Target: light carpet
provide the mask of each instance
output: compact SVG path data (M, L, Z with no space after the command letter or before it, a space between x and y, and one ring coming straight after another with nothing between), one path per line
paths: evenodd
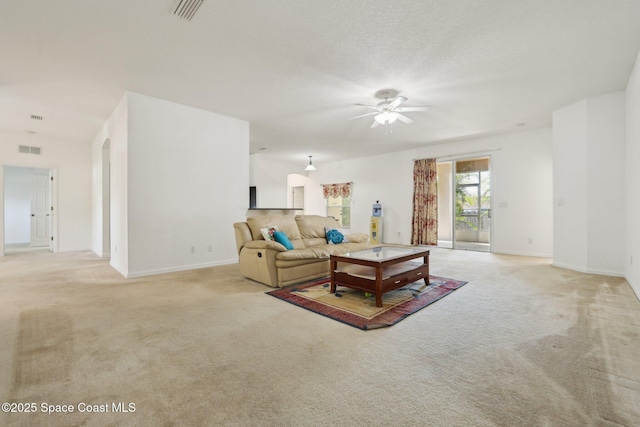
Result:
M0 257L0 402L71 404L135 403L135 413L0 413L0 426L421 426L640 426L640 302L623 278L591 275L553 267L549 259L532 258L440 249L431 250L431 275L468 279L469 285L392 327L363 332L267 296L265 286L240 276L237 264L126 280L91 252L22 254Z

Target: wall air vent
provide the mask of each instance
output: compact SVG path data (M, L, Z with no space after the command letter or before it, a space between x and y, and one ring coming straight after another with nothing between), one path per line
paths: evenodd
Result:
M43 116L31 114L30 118L34 120L37 120L41 121L45 119L44 118Z
M31 154L35 154L40 155L41 153L41 147L35 147L19 145L19 153Z
M196 12L198 11L204 0L179 0L173 12L173 14L177 16L186 20L192 20Z

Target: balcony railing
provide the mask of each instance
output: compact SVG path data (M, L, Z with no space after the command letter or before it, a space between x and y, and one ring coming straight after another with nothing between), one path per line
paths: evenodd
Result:
M468 230L488 232L490 229L490 217L483 211L479 221L477 214L471 215L462 215L456 216L456 230Z

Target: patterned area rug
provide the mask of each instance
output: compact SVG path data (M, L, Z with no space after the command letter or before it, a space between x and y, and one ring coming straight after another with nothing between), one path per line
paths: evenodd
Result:
M360 329L366 330L390 326L394 324L465 285L468 282L434 276L430 276L430 285L426 286L422 280L410 284L396 290L385 293L382 299L383 307L375 307L375 296L367 293L338 285L336 294L330 294L330 278L326 278L270 291L267 294Z

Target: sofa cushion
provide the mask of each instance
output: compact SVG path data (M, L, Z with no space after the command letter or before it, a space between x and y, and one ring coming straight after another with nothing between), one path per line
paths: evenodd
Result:
M303 239L303 241L306 247L310 247L319 245L323 245L327 244L327 242L325 238L311 238L307 239Z
M312 248L298 249L292 250L284 252L278 252L276 255L276 260L287 260L322 259L329 259L329 253L326 249L317 247L310 247Z
M324 270L327 270L325 275L329 275L329 258L324 259L305 259L285 260L275 259L275 266L279 269L289 269L293 267L297 267L305 265L307 266L314 265L325 265Z
M368 241L369 239L369 235L365 233L358 233L356 234L346 234L345 237L352 243L364 243Z
M335 218L316 215L297 215L295 218L302 239L325 238L325 227L337 228L341 226Z
M270 241L260 240L253 240L244 244L244 247L252 249L272 249L278 251L284 251L288 250L282 245L274 240Z
M326 251L330 255L340 255L352 252L363 250L373 246L368 243L344 243L340 244L330 244L320 245L313 248L317 250L322 250Z
M305 247L303 242L302 242L296 221L294 217L289 215L257 215L259 216L248 217L247 222L253 238L255 240L264 240L260 229L272 226L277 226L279 231L284 232L287 236L295 249L302 249Z

